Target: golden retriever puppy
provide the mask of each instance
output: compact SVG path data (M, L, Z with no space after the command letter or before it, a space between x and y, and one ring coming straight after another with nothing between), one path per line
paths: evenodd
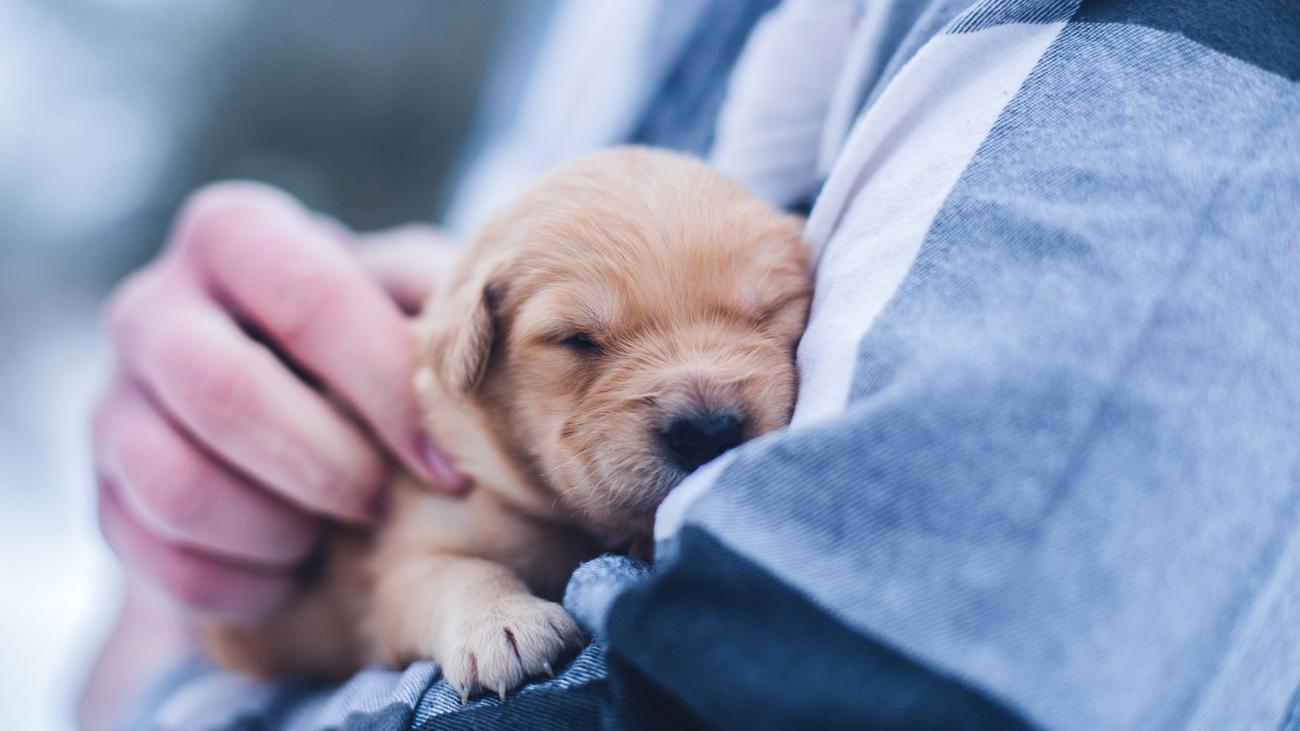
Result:
M805 325L810 297L808 258L799 219L779 212L696 160L665 152L626 147L597 154L559 170L495 216L472 243L417 324L422 360L415 386L430 430L475 484L466 498L433 494L404 477L397 482L391 519L373 538L339 530L321 573L299 602L263 626L218 628L211 637L219 660L260 673L347 674L376 659L398 664L425 658L437 661L449 683L463 694L508 691L578 648L582 633L556 600L575 565L597 553L648 544L655 508L684 476L729 448L788 423L796 390L795 347Z

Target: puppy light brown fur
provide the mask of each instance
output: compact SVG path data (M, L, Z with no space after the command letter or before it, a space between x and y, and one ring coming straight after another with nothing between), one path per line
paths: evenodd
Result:
M214 633L214 648L225 663L265 673L344 674L375 658L398 664L418 658L435 659L452 685L465 694L482 690L504 693L577 648L582 634L555 599L575 565L603 550L646 543L656 506L696 463L713 453L720 424L736 425L746 440L787 423L797 386L793 352L806 320L810 292L807 257L798 219L779 213L695 160L667 153L627 147L594 155L553 174L495 217L474 241L417 326L423 356L415 387L431 431L476 485L465 499L436 495L404 478L397 481L392 518L373 540L349 532L335 537L322 580L281 616L257 628L224 627Z

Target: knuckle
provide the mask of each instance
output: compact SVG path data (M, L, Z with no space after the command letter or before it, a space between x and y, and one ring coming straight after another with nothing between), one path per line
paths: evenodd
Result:
M110 295L104 310L104 326L112 340L119 341L126 337L140 317L150 309L145 306L145 300L150 296L151 282L154 276L154 268L146 267L130 275L121 282Z
M184 403L192 428L204 434L223 433L229 429L240 428L246 420L242 417L252 406L256 389L251 377L230 354L220 349L184 342L178 339L164 348L160 366L172 374L180 401Z
M136 440L119 450L119 462L124 480L139 497L145 508L155 520L180 533L192 532L202 524L212 506L207 503L208 490L204 489L209 473L198 457L157 441Z
M300 261L285 270L268 295L268 317L273 321L272 326L281 339L291 342L300 340L309 335L318 324L327 320L344 295L343 289L334 273L315 263Z
M220 604L222 597L228 593L228 588L219 573L201 564L198 560L179 558L176 565L163 578L164 589L183 605L194 610L207 611L216 609Z
M284 205L292 199L271 186L248 181L225 181L204 186L189 196L182 206L177 227L177 245L183 248L207 248L220 245L243 233L251 223L255 223L269 211Z
M159 480L155 485L152 502L149 509L154 513L157 520L161 521L174 531L184 534L192 533L201 526L210 507L204 498L205 492L192 484Z

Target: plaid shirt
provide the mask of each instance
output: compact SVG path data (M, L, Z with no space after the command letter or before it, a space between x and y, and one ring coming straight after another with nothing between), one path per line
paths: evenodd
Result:
M1292 0L941 0L888 3L866 3L857 33L872 44L846 61L875 69L836 89L858 99L809 215L808 236L817 249L817 286L810 326L800 347L801 395L793 426L744 446L694 474L660 508L655 571L615 556L586 564L573 577L565 604L597 639L557 677L462 707L431 664L364 672L339 689L266 686L200 668L185 669L146 713L142 728L803 728L1046 727L1087 729L1300 728L1300 366L1300 6Z

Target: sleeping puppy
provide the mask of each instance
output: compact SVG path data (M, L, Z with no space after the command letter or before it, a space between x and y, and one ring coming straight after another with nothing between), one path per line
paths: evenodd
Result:
M556 599L575 565L604 551L648 545L655 507L687 474L731 447L788 423L796 390L795 347L805 325L810 295L808 260L799 220L779 212L696 160L650 149L625 148L596 154L551 175L500 213L484 228L417 323L422 355L415 388L431 432L476 485L463 499L431 493L408 478L397 479L391 520L374 537L337 529L320 574L296 604L259 627L217 626L210 635L216 656L227 665L264 674L346 675L377 659L397 665L424 658L435 660L463 698L483 690L503 694L577 649L582 633Z

